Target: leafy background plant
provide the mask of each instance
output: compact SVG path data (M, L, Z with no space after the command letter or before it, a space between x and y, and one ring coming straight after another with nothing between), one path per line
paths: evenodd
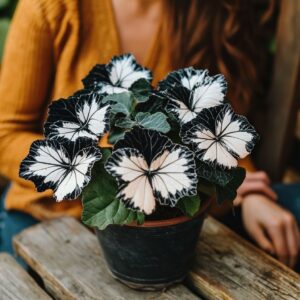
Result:
M10 23L16 6L18 1L19 0L0 0L0 62L2 59L4 47L5 42Z

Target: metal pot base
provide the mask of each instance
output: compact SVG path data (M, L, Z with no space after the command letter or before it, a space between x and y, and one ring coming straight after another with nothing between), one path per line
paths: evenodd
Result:
M101 231L96 228L96 233L98 238L109 270L113 277L131 288L146 291L153 291L162 290L176 283L180 282L184 279L193 263L196 246L209 205L211 201L207 201L202 207L201 211L193 218L180 217L161 222L153 222L142 226L130 225L118 226L120 225L109 225L106 229Z
M165 282L161 283L139 283L131 281L121 278L115 274L110 270L108 270L112 277L120 282L124 284L128 287L135 290L144 291L161 291L166 289L175 284L178 284L182 282L186 277L186 275L179 278L175 280Z

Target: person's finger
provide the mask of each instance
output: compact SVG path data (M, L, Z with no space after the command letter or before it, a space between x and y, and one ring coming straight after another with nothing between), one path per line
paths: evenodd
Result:
M239 195L244 196L251 193L261 193L263 194L272 200L275 201L277 200L277 195L272 189L270 186L261 181L250 181L246 183L242 185L241 185L237 192L238 192Z
M296 238L298 249L298 254L296 263L297 265L298 260L299 262L300 248L300 230L297 222L295 222L293 227L294 229L294 231Z
M246 180L257 180L262 181L269 185L271 182L270 178L269 177L266 172L262 171L259 171L255 172L247 172L246 175Z
M256 241L260 248L261 248L269 254L272 255L276 254L275 253L275 249L271 242L266 235L263 229L258 225L252 228L251 234L252 238Z
M239 206L241 203L243 199L240 195L236 195L238 196L234 199L233 204L235 206Z
M282 220L275 220L271 226L268 226L266 229L270 238L271 239L275 249L276 255L280 261L286 265L288 265L288 257L289 255L287 245L286 235L283 222Z
M289 254L289 266L292 268L296 265L298 256L299 248L298 234L295 230L295 225L296 223L293 216L289 213L286 213L284 216L285 227L286 237Z
M300 252L300 229L298 223L296 223L294 224L294 228L297 238L298 244L299 254Z

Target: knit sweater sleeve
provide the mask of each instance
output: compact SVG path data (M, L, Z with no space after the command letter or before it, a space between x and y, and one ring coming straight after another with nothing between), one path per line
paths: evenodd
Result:
M28 182L19 178L19 166L22 159L27 155L30 146L33 141L37 139L42 139L42 123L46 110L53 73L54 66L53 59L53 48L51 35L46 20L43 16L43 9L39 6L42 1L20 0L11 25L7 40L0 72L0 173L9 179L17 182L22 185L31 186Z

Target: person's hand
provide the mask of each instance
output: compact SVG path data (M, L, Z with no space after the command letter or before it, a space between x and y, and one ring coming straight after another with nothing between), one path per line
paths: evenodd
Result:
M241 203L242 217L245 228L249 235L256 241L259 246L267 252L278 257L279 260L285 264L293 268L297 262L298 255L300 247L300 235L297 223L293 215L289 212L285 210L262 194L248 194L243 199Z
M246 176L244 181L238 189L237 192L237 196L233 203L236 206L240 205L242 200L246 195L255 193L258 194L262 194L269 198L271 200L275 201L277 200L277 196L270 186L270 180L268 176L265 172L261 171L257 171L259 172L248 172L247 171Z

